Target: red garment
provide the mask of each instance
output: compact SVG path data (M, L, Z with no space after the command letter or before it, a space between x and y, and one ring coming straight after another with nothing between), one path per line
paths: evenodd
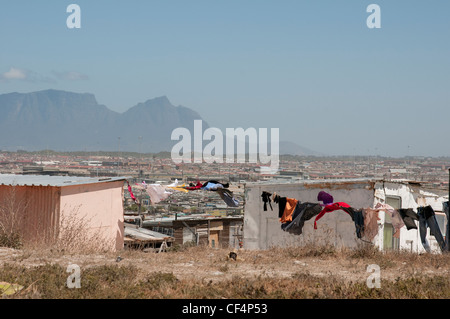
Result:
M137 202L137 200L132 191L132 189L129 183L127 181L128 186L128 190L132 199L136 202Z
M203 185L202 183L198 182L197 182L196 186L190 186L184 187L185 189L190 190L196 190L200 189Z
M346 203L342 202L335 202L337 203L330 204L325 206L322 210L316 217L314 223L314 229L317 229L317 226L316 221L318 220L325 215L325 214L333 211L342 209L342 207L346 208L350 208L351 206Z

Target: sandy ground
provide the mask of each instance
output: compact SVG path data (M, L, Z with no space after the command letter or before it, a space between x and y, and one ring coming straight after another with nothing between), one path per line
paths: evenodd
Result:
M139 251L123 251L113 254L66 255L58 253L0 248L0 266L6 263L30 267L48 264L59 264L64 267L73 264L80 266L81 272L88 267L104 265L135 266L138 270L136 276L144 276L149 273L155 272L172 273L179 279L217 281L230 279L234 276L255 278L262 277L291 277L296 274L306 274L322 277L334 276L338 279L355 282L365 282L372 272L368 272L368 265L377 264L380 268L381 279L392 280L419 275L450 275L450 262L449 256L416 256L409 254L405 256L381 258L351 258L344 254L339 253L329 256L311 256L305 257L295 251L291 252L284 250L250 251L238 250L236 260L228 258L230 250L204 247L193 247L181 252L144 253Z

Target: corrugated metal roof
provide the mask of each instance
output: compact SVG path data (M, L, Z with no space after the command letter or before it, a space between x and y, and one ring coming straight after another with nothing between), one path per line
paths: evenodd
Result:
M131 226L125 226L124 232L124 236L143 241L162 241L170 239L174 238L173 237L157 232L147 229L143 228L139 228Z
M38 175L27 175L5 174L0 174L0 185L15 186L45 186L60 187L76 185L109 182L126 180L126 177L106 177L98 178L75 176L60 176Z
M143 225L147 227L155 226L159 226L164 227L164 226L171 227L174 221L194 221L207 222L208 220L212 221L219 220L238 220L243 219L243 216L213 216L206 214L196 214L194 215L183 216L173 217L168 217L151 219L147 219L143 221Z

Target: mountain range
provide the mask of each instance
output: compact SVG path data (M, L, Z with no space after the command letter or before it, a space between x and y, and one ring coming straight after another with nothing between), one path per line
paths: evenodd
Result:
M191 109L183 106L173 106L166 96L154 98L138 104L121 113L113 111L98 103L94 95L89 93L77 93L58 90L46 90L30 93L9 93L0 95L0 150L13 150L20 149L30 151L49 149L57 151L122 151L155 153L163 151L170 151L177 141L171 141L171 133L175 128L184 127L193 132L194 120L202 120L203 129L209 128L208 124L198 113ZM280 153L295 155L316 155L315 152L299 146L291 142L280 142Z

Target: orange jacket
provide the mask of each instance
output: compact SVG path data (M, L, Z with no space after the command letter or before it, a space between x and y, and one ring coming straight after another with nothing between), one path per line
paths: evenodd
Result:
M291 198L286 198L286 204L282 217L280 218L280 222L284 223L290 221L292 221L292 215L299 200Z

